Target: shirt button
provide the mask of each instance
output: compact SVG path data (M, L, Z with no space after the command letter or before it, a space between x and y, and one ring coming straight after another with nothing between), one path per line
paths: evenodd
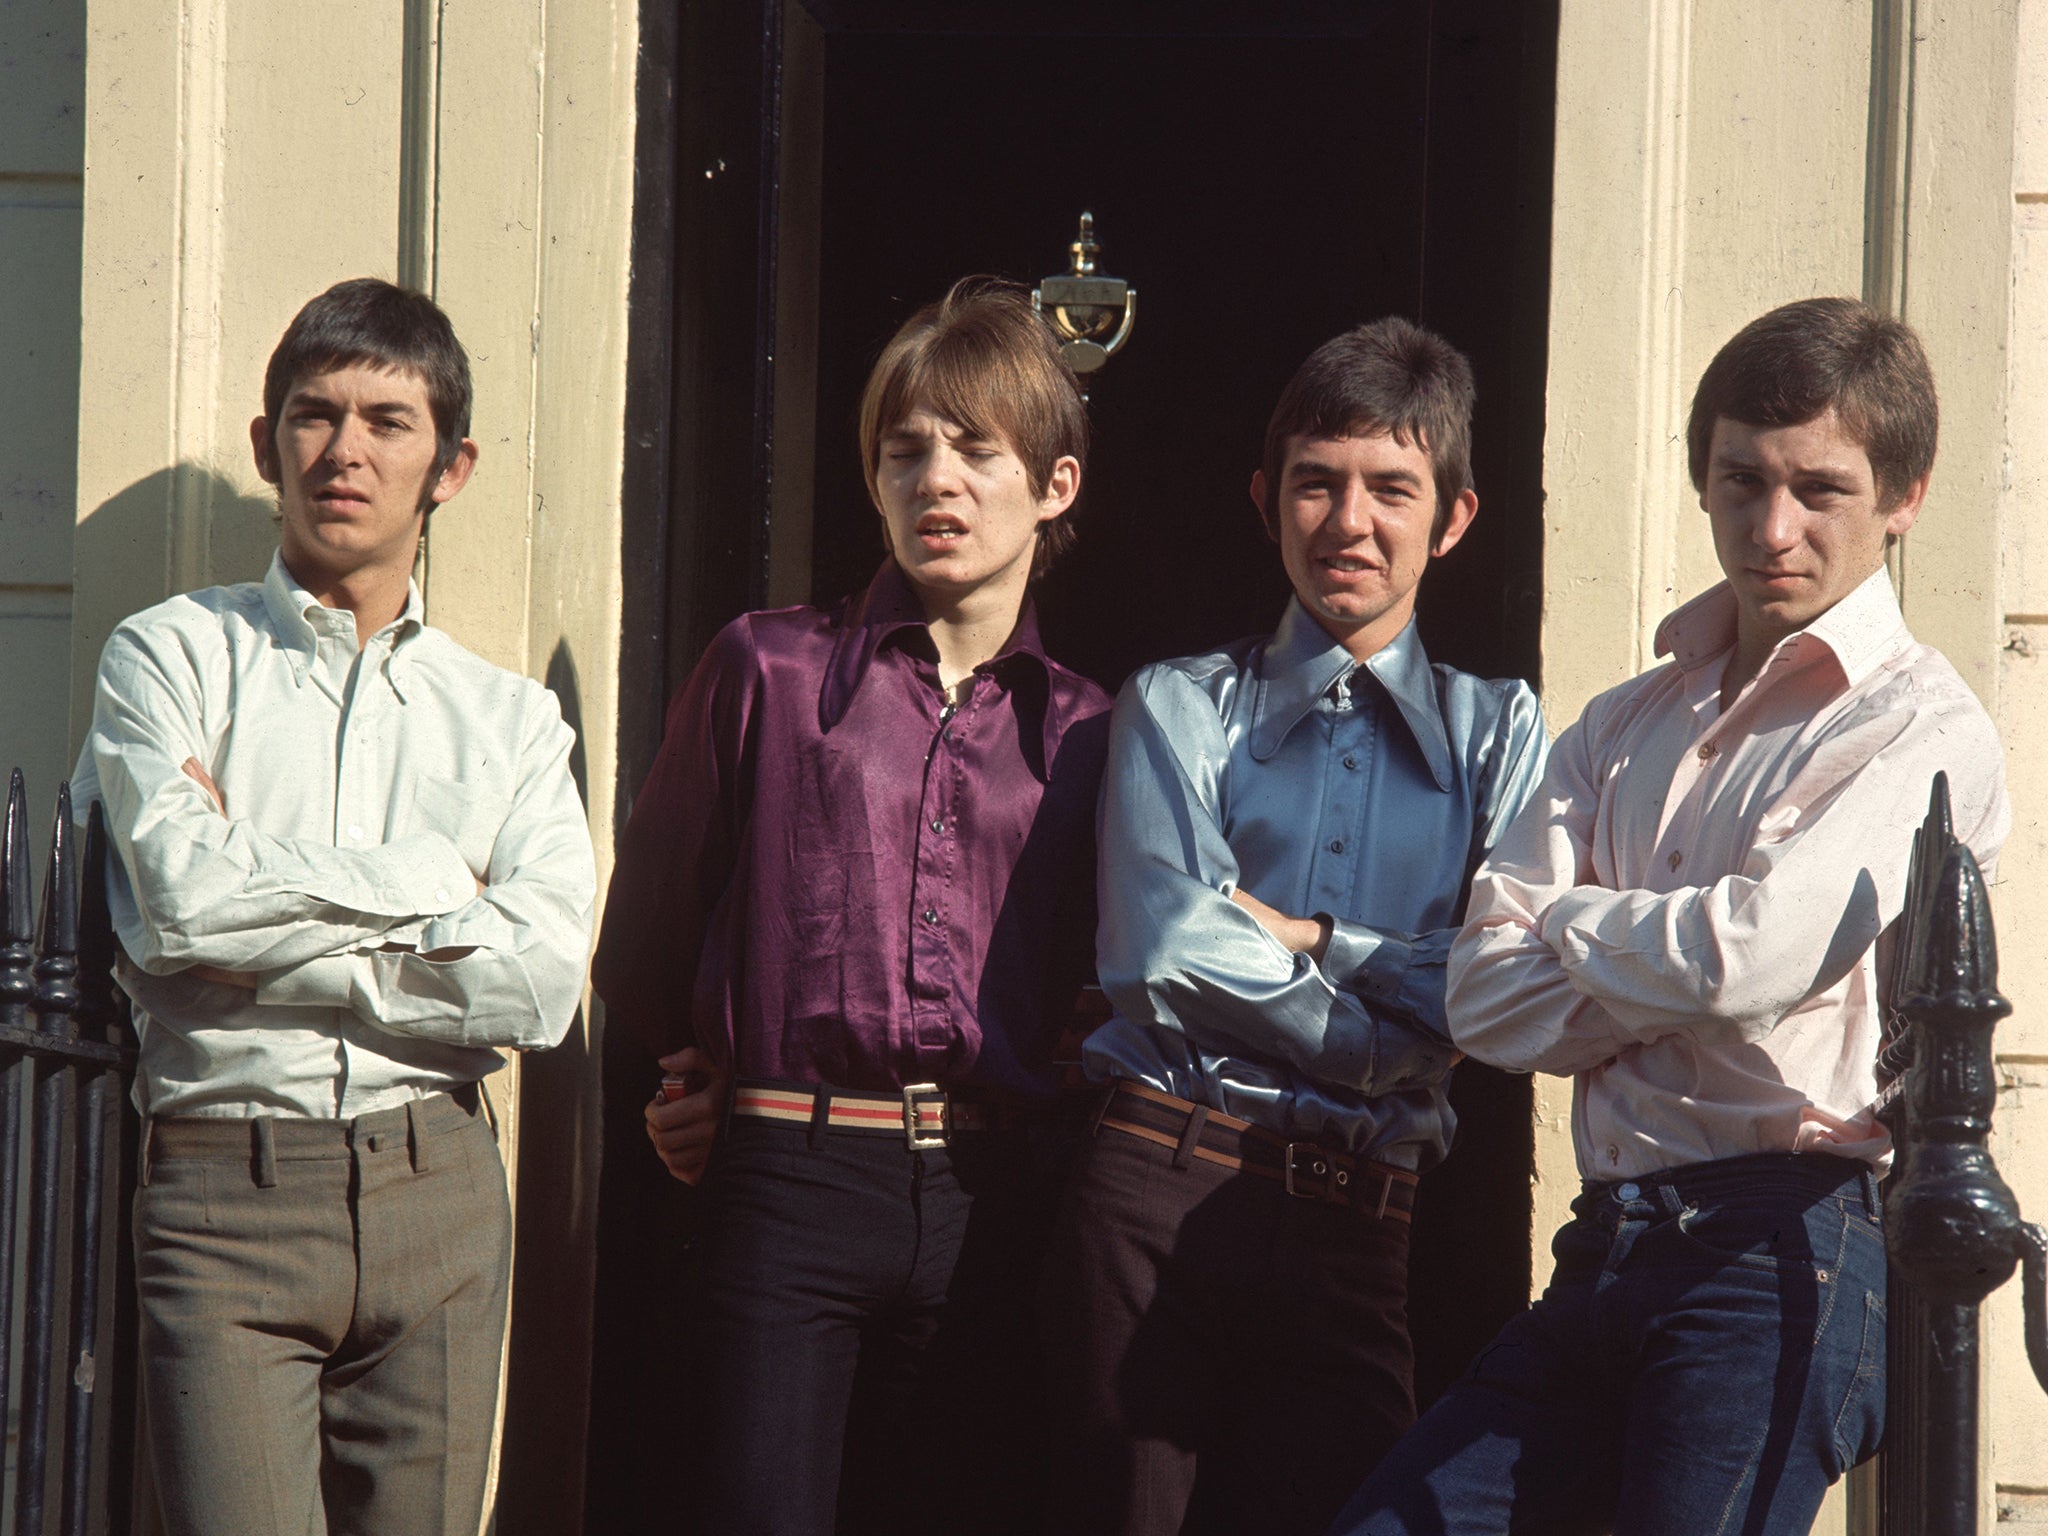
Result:
M1626 1202L1638 1199L1641 1193L1639 1188L1634 1182L1626 1182L1619 1185L1614 1192L1619 1200Z
M1680 867L1682 860L1682 852L1673 849L1667 861L1669 869L1675 872Z
M936 833L942 832L944 827L943 819L934 817L929 823L930 830Z
M355 840L360 840L363 835L363 831L360 825L350 825L347 829L347 834L350 839Z
M923 920L929 925L936 925L939 920L938 915L934 909L928 907L923 911L922 916Z
M1347 754L1342 761L1344 767L1348 770L1355 770L1357 766L1357 759L1355 754Z
M1334 854L1341 854L1344 850L1344 841L1340 838L1336 838L1331 841L1329 845L1330 851Z
M449 898L449 894L446 888L438 888L435 893L435 900L441 902L446 902Z
M381 1151L384 1143L383 1135L373 1135L367 1139L368 1150L373 1153Z
M1698 759L1703 762L1711 761L1718 753L1718 743L1713 740L1708 740L1700 745L1697 751Z

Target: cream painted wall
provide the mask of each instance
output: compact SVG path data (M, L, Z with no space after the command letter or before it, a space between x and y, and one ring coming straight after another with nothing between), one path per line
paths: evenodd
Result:
M66 720L72 593L72 533L78 403L79 252L85 89L84 8L70 0L16 0L0 9L0 274L0 355L8 364L0 376L0 585L0 775L18 765L25 774L38 847L53 816L57 783L70 773Z
M1546 486L1544 700L1554 730L1567 725L1595 693L1650 665L1653 627L1666 610L1719 578L1685 467L1683 428L1691 389L1712 352L1744 322L1780 301L1842 292L1897 306L1926 339L1943 396L1943 442L1928 508L1901 553L1902 602L1917 635L1944 650L1996 713L2007 736L2017 824L1994 897L2007 936L2005 984L2019 1011L2001 1034L2000 1160L2031 1216L2048 1214L2048 954L2015 938L2048 891L2048 677L2037 670L2048 639L2048 532L2038 492L2048 488L2048 282L2048 0L1992 5L1962 0L1832 0L1786 7L1766 0L1563 0L1559 55ZM1987 1327L1991 1469L2007 1500L2048 1487L2048 1405L2020 1357L2016 1283L1996 1298ZM1538 1244L1562 1221L1577 1178L1569 1135L1570 1085L1538 1079ZM1836 1497L1820 1529L1843 1530L1848 1500Z
M2003 558L1996 665L2015 828L2003 856L1995 895L2003 936L2001 987L2015 1003L2015 1013L1999 1030L2000 1091L1994 1143L1999 1165L2031 1221L2048 1223L2048 951L2021 939L2021 925L2042 912L2048 899L2048 0L2019 0L2012 172L2003 208L2012 256L2006 406L2000 442L1997 531ZM2019 1291L2015 1282L1994 1296L1987 1313L1986 1350L1991 1362L1990 1432L2002 1520L2048 1525L2048 1398L2025 1362Z
M247 0L76 0L87 18L82 324L77 365L83 400L75 495L77 600L69 631L72 741L88 724L93 661L119 619L178 590L259 576L276 540L246 441L269 351L299 305L334 280L363 274L398 278L434 293L472 354L481 463L467 491L435 518L421 574L430 621L490 660L549 681L581 736L578 756L602 878L609 868L620 611L619 518L637 9L629 0L499 0L478 8L417 0L369 0L346 17ZM597 1135L595 1058L580 1018L569 1043L532 1069L551 1085L547 1123L520 1130L519 1063L492 1082L516 1188L547 1193L522 1211L510 1357L535 1366L511 1412L535 1439L580 1447L584 1431ZM520 1528L569 1530L543 1509ZM520 1291L536 1287L546 1307L522 1312ZM524 1142L537 1164L522 1174L515 1153Z

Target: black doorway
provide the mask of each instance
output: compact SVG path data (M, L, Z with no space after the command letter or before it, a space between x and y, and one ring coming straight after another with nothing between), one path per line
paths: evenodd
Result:
M882 552L854 454L854 404L872 357L903 317L967 271L1032 280L1060 271L1081 210L1095 213L1105 268L1141 291L1135 336L1092 387L1093 453L1080 510L1081 544L1038 594L1053 651L1113 689L1135 665L1272 627L1288 588L1245 494L1273 398L1306 351L1343 327L1390 312L1435 326L1471 355L1481 387L1474 460L1482 513L1470 537L1427 579L1420 620L1432 656L1485 674L1536 677L1541 571L1541 465L1555 0L1226 0L1105 6L1072 0L688 0L645 5L627 483L627 607L619 822L653 754L666 698L720 623L770 599L832 601L866 582ZM673 1524L686 1494L668 1484L679 1383L665 1374L679 1323L670 1307L688 1196L661 1178L638 1127L650 1070L609 1047L586 1529ZM1458 1150L1425 1184L1412 1287L1420 1392L1432 1398L1529 1294L1529 1083L1466 1065L1453 1092L1463 1122Z

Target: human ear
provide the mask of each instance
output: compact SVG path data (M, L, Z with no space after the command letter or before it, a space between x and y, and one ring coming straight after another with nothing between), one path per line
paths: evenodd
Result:
M1039 521L1044 522L1060 515L1072 505L1080 490L1081 472L1078 460L1072 456L1063 456L1055 462L1047 479L1045 495L1041 499Z
M281 474L267 416L260 414L251 420L249 428L252 450L258 475L266 483L277 485L281 480Z
M439 506L452 499L467 483L473 471L479 455L478 445L473 439L465 438L460 441L456 454L438 478L430 498L434 505Z
M1431 552L1433 556L1440 556L1449 552L1462 538L1469 528L1478 511L1478 499L1475 491L1469 488L1460 494L1451 507L1442 528L1433 540Z
M1913 526L1923 506L1931 475L1931 471L1910 484L1898 501L1885 515L1887 533L1893 536L1903 535Z
M1269 512L1267 494L1267 481L1262 468L1253 471L1249 487L1249 493L1257 511L1260 522L1270 540L1278 542L1277 519Z

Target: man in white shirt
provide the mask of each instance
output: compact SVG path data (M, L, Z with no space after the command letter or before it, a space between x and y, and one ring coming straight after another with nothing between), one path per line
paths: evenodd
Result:
M281 546L263 582L190 592L128 619L105 646L93 722L75 778L79 807L102 800L116 857L109 894L142 1048L135 1096L146 1118L143 1172L134 1212L145 1397L162 1509L172 1536L475 1532L481 1512L507 1300L511 1224L504 1173L476 1085L510 1047L545 1047L562 1039L579 1000L593 921L594 868L585 815L566 763L574 739L551 695L428 629L411 571L428 514L462 490L474 464L468 361L444 314L426 297L369 278L336 285L303 308L273 353L251 436L259 472L278 489Z
M1573 1129L1584 1189L1555 1241L1552 1283L1380 1466L1333 1529L1344 1533L1738 1531L1772 1536L1809 1530L1828 1484L1876 1449L1883 1412L1885 1263L1876 1183L1891 1146L1873 1112L1880 949L1901 909L1911 842L1935 772L1948 773L1958 834L1988 869L2009 828L1999 745L1990 720L1951 665L1905 630L1883 559L1920 512L1934 455L1938 406L1925 355L1910 328L1848 299L1813 299L1772 310L1731 339L1702 376L1688 427L1690 466L1727 580L1666 618L1656 642L1671 662L1597 698L1555 744L1542 786L1481 868L1449 969L1452 1037L1468 1054L1504 1067L1575 1075Z

